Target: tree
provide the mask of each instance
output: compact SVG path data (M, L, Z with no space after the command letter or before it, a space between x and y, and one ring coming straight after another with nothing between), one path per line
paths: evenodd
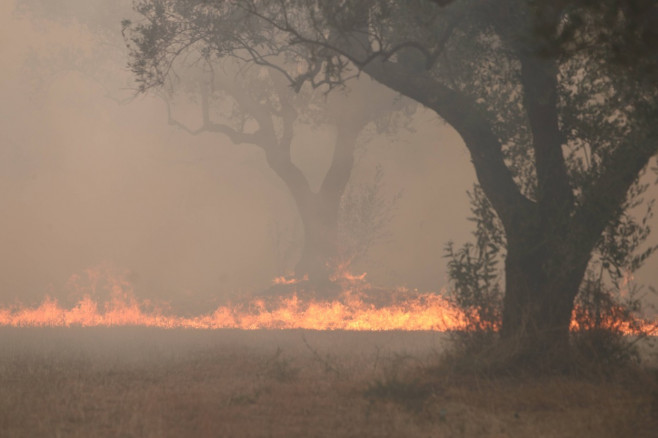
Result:
M343 265L339 228L341 203L354 166L354 157L359 138L373 124L378 133L389 130L389 125L396 125L393 119L404 119L411 109L409 101L397 99L390 93L374 93L378 85L367 79L362 81L347 93L335 93L329 96L311 89L298 89L297 94L290 89L288 80L280 72L262 67L245 66L236 52L231 58L218 61L211 47L198 41L206 21L191 9L177 9L179 23L189 20L192 25L185 29L186 50L179 58L171 59L166 71L150 76L147 67L160 47L151 32L160 32L162 28L139 25L132 30L129 46L131 51L131 66L137 74L142 92L155 88L163 88L170 93L187 89L200 96L201 126L193 129L173 118L170 103L169 122L182 128L194 135L206 132L218 133L228 137L234 144L251 144L262 148L269 166L285 185L293 199L300 216L304 232L304 241L300 257L295 269L295 276L300 279L307 277L316 288L324 289L338 265ZM313 191L303 171L293 162L291 150L296 131L302 123L315 125L328 124L336 127L335 145L330 166L317 192ZM137 10L146 16L152 24L158 16L158 10L143 6ZM185 85L185 77L196 76L190 84ZM203 72L190 73L200 63Z
M658 152L656 117L658 113L657 89L652 76L645 74L656 61L655 53L644 49L633 59L642 69L625 67L616 54L638 39L630 26L638 21L614 0L597 7L590 2L533 2L528 0L431 2L426 0L294 0L190 1L142 1L139 6L153 13L141 33L153 39L153 51L137 75L147 81L162 74L191 27L215 57L244 53L252 62L280 70L296 90L305 83L330 89L343 86L348 78L363 72L388 87L428 107L459 133L470 153L479 184L503 226L505 245L505 287L500 335L503 340L517 342L516 361L532 364L564 356L569 340L569 326L575 299L595 249L633 201L629 196L650 159ZM280 63L283 58L301 60L293 70ZM201 17L192 21L185 17L189 10Z

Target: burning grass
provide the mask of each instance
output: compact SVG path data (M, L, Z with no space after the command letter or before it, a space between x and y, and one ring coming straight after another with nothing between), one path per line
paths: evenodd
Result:
M487 379L436 368L446 335L429 332L328 332L316 331L168 330L141 328L4 328L0 330L0 436L15 437L61 436L74 437L133 436L146 437L355 436L524 437L586 437L653 436L658 425L658 377L644 370L607 381L554 377L541 380Z
M461 314L440 295L430 293L418 294L402 290L397 292L397 299L391 304L379 307L362 294L346 291L337 299L330 301L300 299L297 294L271 299L256 299L243 304L221 306L211 313L193 317L183 317L166 313L157 308L146 311L144 303L139 303L132 294L114 297L102 306L87 294L70 308L63 308L54 298L47 298L37 307L0 308L0 326L27 327L48 327L141 326L145 327L211 329L235 328L248 330L263 329L355 330L360 331L403 330L411 331L426 330L442 331L462 327Z
M164 328L211 329L223 329L230 328L247 330L268 329L294 329L372 331L402 330L407 331L441 331L478 329L483 323L474 315L466 313L442 293L414 291L403 288L388 290L375 288L365 280L366 273L357 276L344 272L334 278L335 293L330 297L320 297L302 281L281 277L275 279L269 293L240 302L220 306L210 313L194 316L179 316L165 306L138 298L126 276L105 266L86 270L83 275L73 275L69 281L69 296L79 297L71 306L63 306L55 298L47 297L37 306L32 307L19 304L0 307L0 326L21 327L89 327L134 326ZM613 313L611 319L621 324L616 329L626 334L654 333L657 321L618 320ZM577 307L572 325L574 330L583 325L583 313L578 313ZM488 321L489 325L495 329L496 322Z
M266 329L354 330L359 331L404 330L412 331L425 330L444 331L462 327L464 322L462 313L448 302L443 295L431 292L421 293L401 288L393 291L376 290L364 280L365 274L355 276L345 273L333 282L339 292L331 299L318 299L312 291L304 290L304 283L293 279L275 278L271 296L261 296L240 302L223 305L204 315L186 317L176 315L164 306L138 299L127 277L106 267L88 269L82 276L73 276L69 282L70 295L80 297L70 306L62 306L55 298L47 297L36 308L20 304L0 307L0 326L25 327L60 327L135 326L165 328L219 329L234 328L247 330Z
M395 436L498 437L584 437L653 436L658 427L658 374L634 367L610 378L552 377L518 379L464 372L470 363L451 368L444 352L447 335L441 331L468 328L467 318L439 294L400 290L384 293L371 287L361 275L336 279L338 294L324 301L304 289L304 284L283 278L275 283L271 294L220 307L207 315L183 317L136 298L129 282L109 271L91 270L71 280L77 302L66 308L50 297L35 307L16 305L0 309L0 437L64 436L69 437L196 437ZM655 352L644 356L655 361Z

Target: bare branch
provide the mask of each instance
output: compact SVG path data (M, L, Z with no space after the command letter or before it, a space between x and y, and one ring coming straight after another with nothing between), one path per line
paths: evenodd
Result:
M193 129L173 117L171 103L164 98L167 110L168 124L181 129L191 135L196 136L205 132L211 132L224 134L235 144L248 144L259 145L261 138L258 132L254 133L247 133L238 131L228 125L211 122L208 111L207 96L202 95L202 116L203 122L198 128Z

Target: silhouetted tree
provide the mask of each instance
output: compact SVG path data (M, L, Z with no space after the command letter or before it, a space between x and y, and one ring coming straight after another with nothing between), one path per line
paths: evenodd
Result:
M163 11L164 4L140 4L137 10L147 18L149 24L142 24L130 29L131 66L140 82L140 91L144 92L153 88L172 90L183 88L184 77L193 65L205 65L205 79L196 80L196 93L200 94L201 126L193 129L170 116L170 123L180 126L192 134L213 132L225 135L235 144L253 144L263 149L268 165L284 183L295 202L304 230L304 243L294 274L299 278L307 277L318 288L328 282L336 266L345 263L339 240L339 218L342 198L351 175L359 136L370 125L381 133L396 125L396 112L404 119L409 113L409 101L397 99L390 93L376 93L377 84L366 79L347 93L327 95L309 88L294 93L286 76L280 71L256 66L245 66L242 57L257 56L255 52L228 52L232 59L223 59L206 39L206 28L212 18L198 13L197 8L182 2L174 9L178 15L175 22L186 27L177 30L160 28L155 22ZM330 166L317 192L313 191L304 173L292 160L291 150L296 128L300 123L327 124L336 128L335 145ZM184 49L174 54L161 44L167 39L159 32L180 32L175 39L186 40ZM149 64L162 61L163 71L149 72ZM165 53L172 56L166 60L159 58ZM291 63L297 68L297 60Z
M425 0L274 0L200 1L155 0L138 2L137 7L149 20L135 27L144 48L131 65L145 88L158 82L178 53L191 43L200 44L215 57L242 54L255 63L279 70L296 90L306 83L331 88L344 85L349 76L364 72L390 88L430 108L460 134L471 155L478 182L502 224L506 246L504 302L501 337L520 341L517 359L537 362L566 351L573 304L594 250L630 204L629 190L638 184L639 175L658 150L658 110L655 76L646 74L656 62L654 46L645 42L655 36L655 6L652 2L610 1L533 2L525 0L436 2ZM641 5L645 14L639 14L630 5Z

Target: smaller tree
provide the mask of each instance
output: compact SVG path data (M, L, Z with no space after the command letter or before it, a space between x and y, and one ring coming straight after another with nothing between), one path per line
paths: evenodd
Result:
M201 112L201 127L191 129L170 115L170 122L196 135L207 131L225 135L235 144L249 144L258 146L264 151L267 164L286 186L298 210L303 228L304 240L295 272L297 279L306 277L319 289L324 289L337 266L352 258L338 240L344 236L339 231L341 203L354 166L355 152L361 136L369 126L375 126L375 133L394 132L396 127L406 122L413 111L408 100L396 98L393 93L382 93L375 82L367 79L358 81L348 90L328 96L311 86L291 88L288 74L284 71L243 62L257 55L252 47L241 45L238 40L224 41L224 32L237 32L218 28L221 23L229 27L229 22L217 22L213 8L204 8L202 4L171 0L164 2L143 1L136 4L136 10L146 19L139 23L124 22L124 30L130 50L130 65L142 93L153 90L179 91L184 88L184 78L201 65L205 76L192 82L191 88L199 97ZM300 124L331 125L335 130L334 149L329 167L317 191L312 189L308 176L293 160L292 147ZM246 15L237 9L233 26L246 26L245 30L256 34L264 30L256 22L245 23ZM294 59L279 60L290 68L301 62L313 63L311 55L301 50ZM381 220L373 214L367 220ZM375 230L382 225L373 224ZM377 124L384 119L387 123Z

